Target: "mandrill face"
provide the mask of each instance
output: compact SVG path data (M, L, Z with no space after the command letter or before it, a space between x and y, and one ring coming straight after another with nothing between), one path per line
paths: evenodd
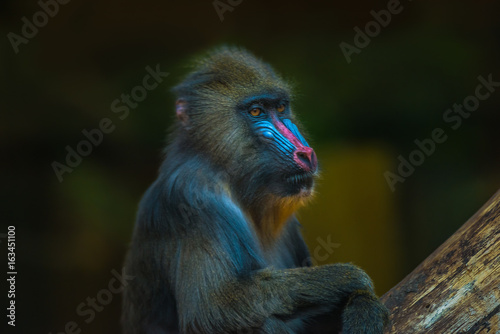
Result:
M318 164L316 154L299 130L291 110L292 90L288 83L280 78L270 66L243 52L234 52L226 49L201 61L197 70L175 89L179 97L177 104L177 115L192 147L210 158L215 167L230 174L232 190L243 203L269 202L270 198L277 199L305 199L311 195L318 169Z
M268 93L248 97L238 108L247 123L259 146L265 162L262 168L266 171L268 184L273 193L282 197L294 196L305 197L310 196L314 185L314 178L317 174L318 166L316 155L294 123L288 96L285 92Z

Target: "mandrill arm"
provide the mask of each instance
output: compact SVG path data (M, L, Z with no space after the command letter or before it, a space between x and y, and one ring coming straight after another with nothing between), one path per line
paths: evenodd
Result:
M200 220L199 225L194 221L185 238L177 242L176 263L172 265L178 269L172 280L175 284L175 297L180 318L179 325L182 333L230 333L252 329L259 333L299 333L301 325L295 320L321 314L344 313L344 333L382 333L383 322L376 319L385 319L386 310L374 295L370 278L358 267L348 264L338 264L315 267L303 267L280 270L269 267L265 267L256 247L258 241L252 233L244 216L228 198L217 199L213 198L195 217L208 217L212 223L209 229ZM366 321L376 324L372 330L365 329Z

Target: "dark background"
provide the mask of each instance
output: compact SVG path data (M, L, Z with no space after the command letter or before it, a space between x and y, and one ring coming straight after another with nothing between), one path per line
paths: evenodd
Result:
M316 263L355 262L372 276L381 295L397 283L457 229L497 190L500 183L499 123L500 92L494 92L455 130L442 120L445 111L474 93L480 75L500 82L500 26L498 1L401 1L402 11L348 63L338 45L342 42L353 44L355 26L363 29L373 18L369 11L387 9L387 1L326 2L306 1L269 2L245 0L226 13L222 22L211 1L121 1L73 0L59 7L59 11L16 53L6 35L11 32L21 35L24 15L33 23L33 15L42 9L36 1L0 1L0 85L1 97L0 140L1 166L1 233L6 233L9 225L16 226L16 324L15 333L60 333L69 321L75 321L82 333L119 333L120 296L115 294L89 324L75 309L107 288L115 270L120 271L130 237L139 198L156 176L167 127L174 120L173 97L169 91L186 73L186 59L222 43L243 46L269 62L283 75L297 83L299 95L293 108L305 125L319 157L322 171L316 199L298 214ZM397 183L392 192L384 177L385 171L397 172L399 154L406 158L417 148L413 140L429 138L434 128L442 128L448 137L403 183ZM97 128L102 118L111 118L115 127L71 173L65 173L60 183L51 165L54 161L65 163L67 144L74 149L83 138L82 130ZM171 74L122 120L110 108L112 101L142 84L146 66L157 67ZM6 241L0 238L2 263L6 263Z

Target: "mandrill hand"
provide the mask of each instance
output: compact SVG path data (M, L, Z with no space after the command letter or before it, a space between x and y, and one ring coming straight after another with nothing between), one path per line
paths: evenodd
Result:
M342 334L382 334L388 322L389 313L386 307L382 304L374 293L364 290L357 290L352 293L343 311L342 318L343 327Z

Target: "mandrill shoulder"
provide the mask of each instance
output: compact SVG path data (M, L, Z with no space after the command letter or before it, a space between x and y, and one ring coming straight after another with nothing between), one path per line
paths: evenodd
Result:
M191 155L180 163L176 163L177 160L170 162L168 156L169 152L166 157L157 180L149 188L140 206L139 215L150 220L154 220L158 225L162 225L178 232L193 229L208 229L225 224L234 224L234 220L246 220L229 187L228 174L210 164L206 164L206 159L200 155Z

